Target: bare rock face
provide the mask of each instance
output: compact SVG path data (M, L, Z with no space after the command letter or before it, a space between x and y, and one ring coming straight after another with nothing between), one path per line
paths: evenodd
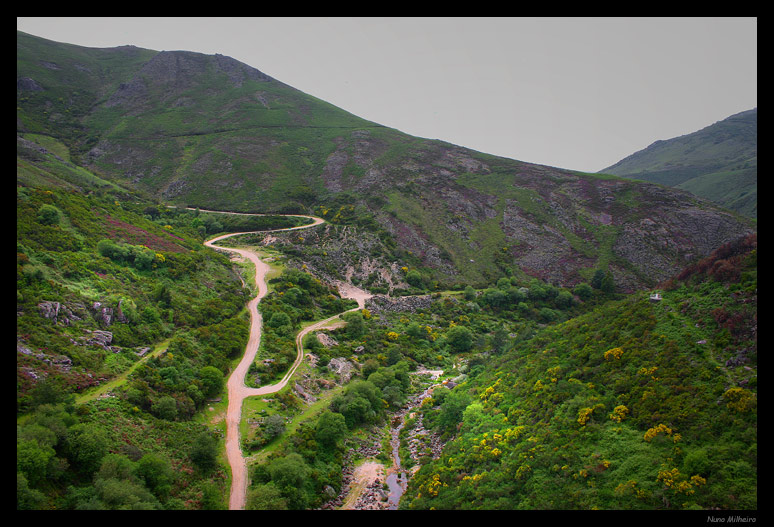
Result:
M38 307L41 315L45 318L51 320L56 323L60 307L60 302L43 302L38 305Z
M111 343L113 338L113 334L111 332L99 330L94 330L96 331L91 332L90 337L87 337L86 344L99 346L108 349Z
M41 316L50 320L54 323L68 326L77 321L81 320L85 314L85 309L82 305L78 304L72 306L68 306L55 301L44 301L37 305Z
M100 302L95 302L92 306L92 310L94 314L95 319L106 326L110 326L113 320L113 309L109 307L104 305Z

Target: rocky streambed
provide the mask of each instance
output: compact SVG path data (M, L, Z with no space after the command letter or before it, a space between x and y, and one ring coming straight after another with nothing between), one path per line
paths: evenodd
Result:
M440 455L443 445L437 435L423 427L421 414L415 412L417 407L429 396L438 384L434 384L409 398L405 405L391 416L389 429L390 439L389 443L392 466L385 470L384 464L373 461L383 451L382 441L384 430L377 427L373 428L366 439L352 440L344 455L342 487L338 495L324 504L322 509L377 510L397 510L401 498L411 477L420 468L422 458L429 456L436 460ZM405 430L406 444L412 464L411 468L403 467L400 452L402 432L408 423L411 427ZM441 371L421 371L419 373L430 374L434 380L440 375ZM355 460L367 460L355 467Z

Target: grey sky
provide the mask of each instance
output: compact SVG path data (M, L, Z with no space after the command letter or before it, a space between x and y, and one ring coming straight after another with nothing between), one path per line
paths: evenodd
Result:
M602 169L658 140L690 133L731 115L757 106L757 18L746 18L166 18L49 18L17 17L17 29L47 39L90 47L110 47L127 44L155 50L184 50L229 55L285 83L364 118L421 137L439 139L484 152L530 162L592 172Z

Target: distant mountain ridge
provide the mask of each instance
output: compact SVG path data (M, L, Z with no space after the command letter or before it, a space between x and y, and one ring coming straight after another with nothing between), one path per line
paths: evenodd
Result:
M151 51L129 46L101 50L62 44L17 32L17 154L29 163L53 143L66 152L71 165L57 180L80 186L84 171L108 184L131 188L168 203L242 212L314 212L334 222L344 208L359 219L349 224L358 227L371 220L393 239L402 259L444 286L466 283L482 286L505 274L522 274L569 286L589 280L597 269L611 272L621 292L649 287L677 273L692 260L753 231L755 226L683 191L615 177L564 170L489 155L440 141L418 138L357 117L227 57L182 51ZM375 263L364 253L351 261L355 275L372 275L375 266L401 268L394 261ZM30 171L17 171L17 183L30 184Z
M757 107L731 116L693 133L666 140L660 140L599 172L658 183L683 189L705 198L748 217L757 218Z

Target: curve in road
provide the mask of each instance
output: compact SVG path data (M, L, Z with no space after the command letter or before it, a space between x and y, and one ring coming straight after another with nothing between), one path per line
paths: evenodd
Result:
M304 336L310 332L324 328L341 315L336 315L304 328L296 337L297 356L295 362L280 382L258 388L245 387L244 380L250 366L254 360L260 345L262 318L258 309L258 304L268 291L265 278L270 268L260 259L256 253L248 249L230 248L216 246L217 242L230 237L246 234L295 230L309 228L321 224L324 220L314 216L292 215L312 219L312 223L290 228L272 230L232 233L219 236L204 242L205 246L238 254L255 265L258 295L249 301L247 306L251 319L250 336L242 359L227 381L228 405L226 419L226 447L227 457L232 470L232 485L229 503L229 510L240 510L244 508L246 499L247 477L246 463L241 451L239 427L243 402L246 397L262 395L277 392L286 385L303 359L303 349L302 344ZM355 299L359 306L343 313L364 308L366 299L371 295L348 284L341 283L339 289L342 297Z

